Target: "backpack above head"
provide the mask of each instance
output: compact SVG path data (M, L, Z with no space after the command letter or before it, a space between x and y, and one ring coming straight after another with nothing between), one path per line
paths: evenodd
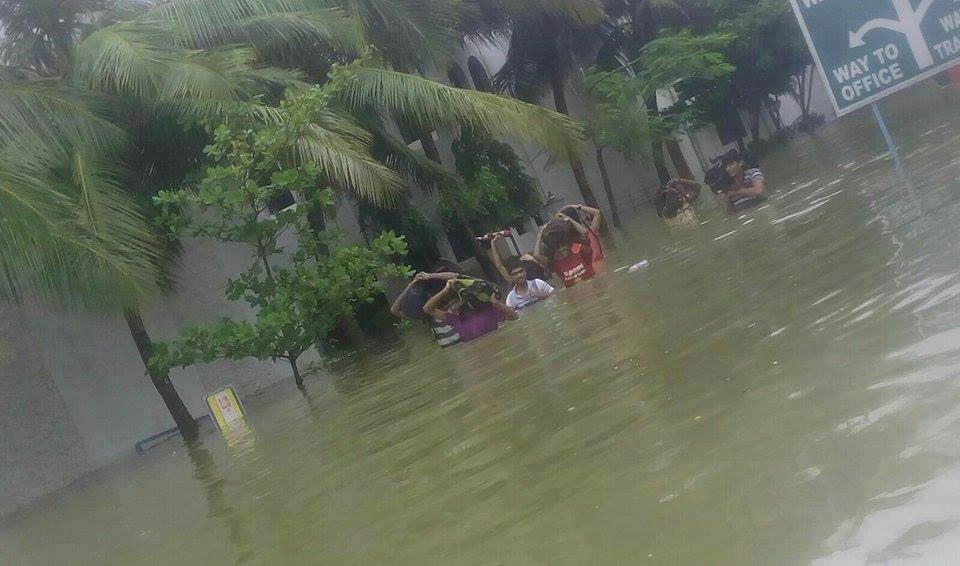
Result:
M552 251L564 245L569 245L580 239L580 235L570 222L558 220L551 220L545 227L542 234L542 242L545 248Z
M704 177L704 181L710 188L713 193L716 194L728 189L732 186L733 181L727 173L723 164L722 160L718 160L706 173Z
M454 285L454 289L460 302L461 312L467 312L476 311L490 305L491 300L499 295L499 290L493 283L480 279L463 278L456 281Z
M685 201L683 195L679 189L669 187L661 189L655 197L655 205L658 215L663 218L672 218L677 216L684 208Z

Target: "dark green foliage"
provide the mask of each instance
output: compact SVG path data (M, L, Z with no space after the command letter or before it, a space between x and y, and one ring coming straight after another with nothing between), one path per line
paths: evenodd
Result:
M425 271L430 270L440 257L436 244L440 233L428 217L409 202L401 204L393 208L381 208L359 201L359 215L366 227L370 227L376 230L388 230L402 237L406 243L408 249L407 260L414 269Z
M683 98L693 102L709 117L716 122L722 121L723 114L731 103L749 110L753 117L750 127L755 135L759 132L759 117L764 104L771 95L776 96L790 92L793 87L793 77L802 71L811 61L799 27L788 2L780 0L708 0L704 3L714 14L706 31L732 35L734 39L722 52L735 69L726 82L696 80L683 83L678 88Z
M472 228L479 234L521 224L525 218L538 214L542 206L542 199L535 180L528 175L512 147L475 130L465 129L452 147L457 170L465 181L462 186L445 192L442 196L441 212L445 222L452 223L451 203L455 199L467 216Z

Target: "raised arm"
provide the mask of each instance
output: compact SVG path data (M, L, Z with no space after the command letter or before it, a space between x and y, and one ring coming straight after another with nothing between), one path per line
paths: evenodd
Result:
M444 280L449 280L457 278L461 274L454 272L440 272L436 273L423 273L423 279Z
M393 315L399 318L406 318L406 317L403 311L403 306L406 296L413 285L425 279L427 274L423 272L416 273L416 275L399 295L392 304L390 310Z
M577 231L580 235L584 237L588 236L589 231L587 227L580 223L566 216L566 221L571 223L571 224Z
M404 290L400 293L392 304L390 310L393 315L399 318L405 318L403 311L403 303L406 295L410 288L409 284Z
M452 291L453 284L456 279L454 278L448 280L447 284L443 290L429 299L423 307L423 312L432 317L439 322L445 322L446 316L446 312L438 307L444 302Z
M499 272L505 281L510 281L510 275L503 263L498 250L497 249L498 242L503 240L503 236L496 236L491 240L490 253L491 259Z
M542 250L542 235L546 224L541 226L538 232L535 242L534 248L531 255L533 256L535 260L543 266L546 266L550 263L547 257L543 255Z
M591 218L589 227L593 232L598 233L602 224L602 215L599 209L583 205L577 205L577 209L588 214Z

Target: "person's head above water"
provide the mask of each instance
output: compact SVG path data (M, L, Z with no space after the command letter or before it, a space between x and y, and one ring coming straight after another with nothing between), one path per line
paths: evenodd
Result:
M511 256L505 261L505 266L510 277L510 283L514 286L522 285L527 281L527 273L520 256Z
M656 204L662 217L667 218L674 218L682 211L686 202L683 194L678 190L674 188L666 188L657 195L657 200Z
M724 169L728 175L736 179L738 177L744 172L744 158L737 150L731 150L722 156L721 161Z

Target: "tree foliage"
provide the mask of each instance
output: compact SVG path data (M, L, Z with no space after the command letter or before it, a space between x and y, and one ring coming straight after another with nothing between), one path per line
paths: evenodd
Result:
M301 381L296 359L312 345L321 343L344 315L351 314L356 303L371 301L380 291L383 277L405 275L409 269L391 261L406 252L406 244L390 232L382 234L368 246L336 246L336 234L310 224L308 215L333 205L331 189L320 189L324 177L316 163L298 159L297 146L323 113L329 96L319 87L305 93L287 97L280 106L282 120L275 126L220 125L215 131L214 142L204 150L211 162L195 190L163 191L154 199L174 233L244 244L250 248L256 258L249 268L227 283L225 294L229 301L245 301L254 309L253 320L224 320L217 324L192 327L171 346L158 347L150 366L159 370L219 359L257 358L289 361L300 386ZM268 204L287 192L302 195L296 206L271 212ZM287 250L283 242L292 241Z
M706 0L705 4L711 11L713 17L702 32L715 32L731 35L734 39L722 52L735 69L728 80L718 84L714 81L689 81L679 89L686 99L693 101L718 122L730 104L748 109L753 117L751 128L755 136L759 131L760 112L770 97L788 93L792 90L793 78L812 63L795 17L788 3L778 0Z
M450 188L441 195L441 213L449 224L453 217L452 204L457 203L467 216L472 228L479 234L522 224L524 219L539 213L543 203L535 180L527 174L519 158L509 145L498 141L479 131L465 128L453 145L456 169L463 178L463 183Z
M734 70L720 51L732 40L732 36L723 34L695 35L689 31L666 33L645 45L638 60L606 72L593 67L585 74L585 83L594 102L594 109L588 121L588 131L596 142L625 154L646 157L651 143L659 144L702 123L701 112L693 105L679 104L665 112L655 114L649 111L643 101L655 95L658 90L670 88L682 81L716 82L725 80Z

